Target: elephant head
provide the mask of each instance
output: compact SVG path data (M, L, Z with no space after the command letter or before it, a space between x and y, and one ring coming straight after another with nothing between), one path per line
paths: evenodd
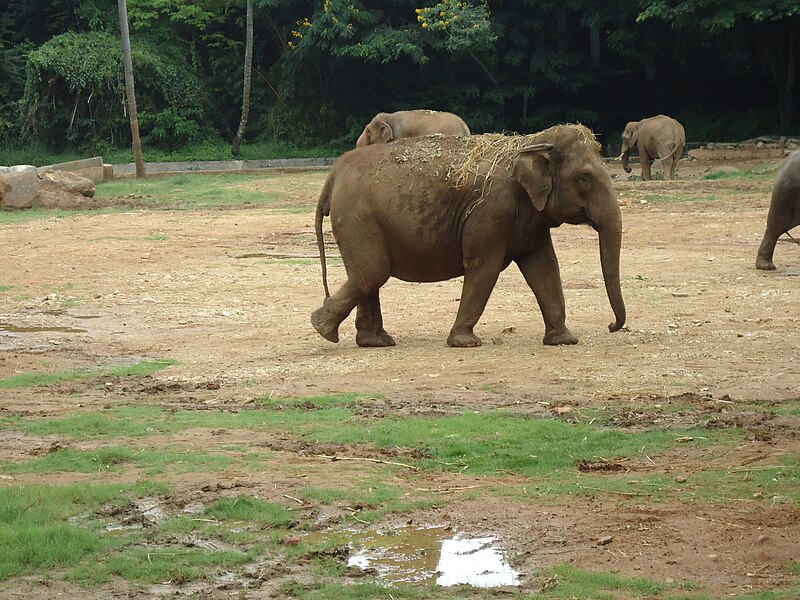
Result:
M376 116L365 128L357 140L356 147L361 147L373 144L382 143L387 143L395 139L393 128L388 122L380 118L380 116Z
M622 329L626 319L626 311L621 290L620 275L620 255L622 235L622 217L616 193L607 169L600 159L599 146L592 137L591 143L578 137L575 141L536 144L522 149L512 163L511 176L519 182L527 193L536 209L545 213L558 223L589 224L599 233L601 266L608 298L615 316L615 322L608 325L611 332Z
M622 147L620 157L623 162L623 168L627 174L631 172L631 168L629 164L629 156L631 151L637 148L637 144L639 139L639 121L632 121L627 123L622 135Z

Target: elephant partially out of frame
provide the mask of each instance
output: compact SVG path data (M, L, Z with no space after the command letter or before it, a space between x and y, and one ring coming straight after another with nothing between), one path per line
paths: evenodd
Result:
M373 144L387 143L399 139L423 136L438 133L462 136L470 136L470 130L461 117L449 112L437 111L425 109L418 109L377 114L365 128L357 140L356 147L360 147Z
M642 170L642 180L652 180L651 166L655 159L660 159L665 168L665 178L670 180L675 178L676 169L686 142L684 127L676 120L665 115L659 115L645 119L628 122L622 134L622 149L619 157L623 162L623 167L626 173L630 173L629 157L632 150L637 150Z
M796 150L790 154L781 167L778 173L773 187L770 207L767 218L767 224L763 239L757 253L756 268L764 270L774 270L773 255L779 237L800 224L800 150Z
M536 297L545 324L544 344L577 344L577 337L567 328L564 294L550 229L565 223L590 225L598 232L601 269L615 321L608 326L611 332L623 327L626 317L619 268L623 221L618 200L593 132L581 125L561 125L533 135L432 136L410 139L371 148L357 148L340 157L330 172L320 196L315 221L326 300L311 316L312 325L327 341L339 342L339 324L356 308L356 343L360 346L391 346L396 341L384 328L378 292L391 276L410 282L434 282L465 276L458 311L446 343L453 347L473 347L482 344L473 331L486 306L500 273L514 261ZM322 223L327 213L347 272L347 281L331 296L328 291Z

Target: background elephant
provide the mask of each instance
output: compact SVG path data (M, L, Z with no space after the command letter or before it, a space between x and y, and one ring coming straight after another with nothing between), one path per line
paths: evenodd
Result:
M357 140L356 147L389 142L398 139L423 136L438 133L466 136L470 136L470 130L464 121L458 116L453 113L422 109L377 114L365 128Z
M514 261L534 293L545 323L544 344L575 344L578 338L565 325L565 301L550 229L565 223L588 223L599 232L601 265L608 297L616 319L608 328L613 332L625 325L625 309L620 284L619 262L622 231L621 213L608 171L599 156L600 147L591 131L582 125L563 125L529 136L486 135L466 137L419 138L348 152L338 159L325 182L317 208L315 226L327 299L311 316L312 325L326 339L337 343L339 325L356 306L356 343L361 346L394 346L394 339L384 330L378 291L391 275L405 281L424 282L440 281L465 276L457 316L446 343L452 347L473 347L482 343L473 332L501 272ZM329 208L332 227L347 273L347 282L336 292L329 296L322 229L323 215Z
M770 208L768 213L766 230L757 254L756 267L765 270L774 270L773 256L775 247L779 236L800 225L800 150L795 150L788 157L778 172L772 192Z
M628 122L622 134L622 150L620 156L623 162L623 167L626 173L630 173L629 156L631 151L636 149L638 153L642 170L642 180L652 180L651 165L655 159L660 159L665 166L665 179L674 179L677 165L685 145L686 140L684 127L676 120L665 115L659 115L638 121Z

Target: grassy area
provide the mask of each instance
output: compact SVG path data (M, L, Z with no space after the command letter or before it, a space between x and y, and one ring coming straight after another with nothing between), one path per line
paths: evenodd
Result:
M92 477L83 484L39 485L20 483L0 489L0 543L15 550L0 555L0 581L20 575L59 576L84 586L100 585L118 577L134 583L215 581L221 572L234 574L287 561L305 564L315 584L287 578L280 589L292 597L309 599L404 598L491 598L491 590L433 588L415 585L387 588L371 583L340 585L346 571L336 537L303 536L318 528L316 506L343 512L340 527L374 525L418 509L447 509L449 499L427 488L422 473L453 472L474 476L506 474L522 479L509 484L494 483L469 491L473 499L495 494L513 502L557 503L568 495L599 496L605 500L723 504L739 501L800 506L800 458L787 454L747 473L734 469L709 469L677 482L673 476L636 472L599 473L582 471L581 464L647 459L659 462L675 450L725 454L744 439L742 430L707 428L700 412L688 427L667 418L660 427L626 429L615 425L613 409L578 416L582 422L537 418L501 410L418 417L385 416L379 396L345 395L291 399L263 399L236 409L177 410L151 406L124 406L57 417L16 416L0 420L1 433L60 440L47 454L0 462L0 471L7 479L70 473ZM352 449L341 453L387 458L354 471L349 486L301 485L281 502L268 502L248 492L219 496L189 514L171 489L151 481L190 472L214 480L214 473L272 471L302 482L299 465L286 464L270 450L259 450L259 440L283 440L304 445L312 458L317 444ZM562 565L530 575L544 582L539 598L605 598L610 597L707 598L690 586L625 577ZM224 441L194 448L193 439L213 440L212 432L246 432L251 443L242 448ZM698 407L678 401L664 412L685 415ZM105 484L105 477L144 479L139 484ZM140 499L155 505L163 514L149 519ZM353 463L329 461L330 469L355 467ZM791 598L780 591L754 598Z
M132 148L98 148L84 151L73 149L55 153L43 146L30 144L21 148L17 146L0 148L0 165L16 165L27 164L37 166L43 166L101 155L107 164L134 163ZM342 145L322 145L314 147L302 148L283 142L253 142L242 145L239 160L253 160L287 158L332 157L352 148L352 144ZM170 151L150 147L144 149L144 157L147 162L198 161L231 160L230 143L222 140L208 140Z
M114 367L100 368L92 370L86 369L73 369L54 372L39 372L21 373L0 379L0 389L9 389L53 385L59 383L81 379L99 379L105 377L140 377L149 375L166 368L175 362L163 359L152 361L142 361L131 364Z

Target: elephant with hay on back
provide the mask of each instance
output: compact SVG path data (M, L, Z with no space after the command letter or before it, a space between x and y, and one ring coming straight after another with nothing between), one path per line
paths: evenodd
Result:
M536 297L545 324L544 344L575 344L578 339L566 325L565 304L559 268L550 230L564 223L591 225L599 233L600 259L606 289L615 318L608 329L615 332L624 326L626 315L620 283L621 213L608 170L600 159L599 145L590 129L577 125L561 125L530 136L427 136L369 148L358 148L341 156L330 172L319 199L315 223L327 299L310 317L314 328L328 341L339 342L339 324L356 308L356 343L361 346L393 346L396 340L384 329L379 297L380 288L391 276L411 282L432 282L465 276L458 311L446 343L454 347L474 347L482 343L473 330L482 314L500 273L514 261ZM325 214L330 214L332 228L347 272L347 281L331 296L328 291L322 225Z

